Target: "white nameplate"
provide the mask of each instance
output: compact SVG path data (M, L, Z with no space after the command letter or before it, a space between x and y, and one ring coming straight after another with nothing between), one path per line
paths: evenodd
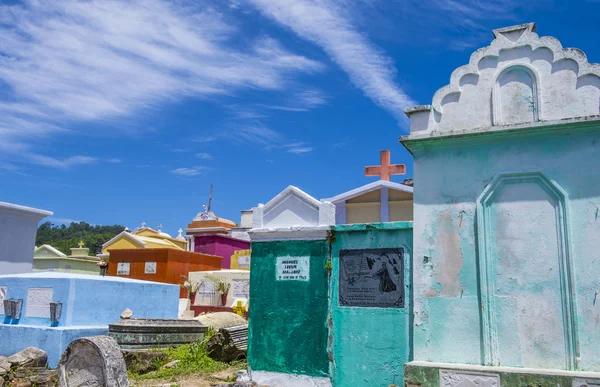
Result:
M7 287L3 286L5 287L0 287L0 314L4 314L4 311L3 302L6 298L7 300Z
M214 282L209 280L200 280L199 283L197 294L211 296L216 294L216 286Z
M156 274L157 268L157 263L155 262L146 262L145 265L145 274Z
M52 302L53 294L53 288L29 288L28 290L26 310L26 316L29 317L50 318L50 302Z
M117 268L117 275L129 275L130 273L130 263L126 262L119 262Z
M238 259L238 267L241 268L249 268L250 266L250 256L239 256Z
M299 257L284 256L286 257L277 257L276 270L277 280L282 281L292 280L299 281L309 281L310 263L310 257L307 256Z
M249 296L249 280L233 280L233 297L236 298L248 298Z

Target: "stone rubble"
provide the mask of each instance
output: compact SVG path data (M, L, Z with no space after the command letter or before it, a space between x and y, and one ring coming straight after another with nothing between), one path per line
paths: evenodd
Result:
M46 352L38 348L33 347L29 347L11 356L7 359L10 364L11 362L11 367L45 367L47 364L48 357Z

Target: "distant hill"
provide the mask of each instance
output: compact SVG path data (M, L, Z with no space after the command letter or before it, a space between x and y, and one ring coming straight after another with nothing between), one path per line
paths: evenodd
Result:
M73 222L68 227L65 225L55 225L50 222L45 222L39 226L36 239L36 246L40 246L43 244L48 244L56 248L65 254L70 255L70 248L74 247L78 247L79 242L83 241L85 247L90 248L90 255L95 255L101 252L102 245L124 230L126 228L120 225L106 226L97 225L93 226L85 222Z

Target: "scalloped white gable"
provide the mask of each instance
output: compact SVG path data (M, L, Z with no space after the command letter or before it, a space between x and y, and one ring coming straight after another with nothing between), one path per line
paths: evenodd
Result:
M535 32L535 23L521 25L494 30L495 38L489 46L476 51L471 55L469 64L458 68L452 73L450 84L438 90L435 94L431 105L413 107L405 110L411 121L411 134L429 133L433 136L455 131L501 126L519 125L523 126L541 121L550 121L600 115L600 65L588 63L585 53L577 49L564 48L555 37L539 37Z

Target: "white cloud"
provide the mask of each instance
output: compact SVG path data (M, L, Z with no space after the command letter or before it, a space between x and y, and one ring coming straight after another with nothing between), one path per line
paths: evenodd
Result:
M0 96L0 148L14 154L49 134L63 132L73 123L91 120L104 120L131 115L165 102L187 97L207 97L217 94L230 94L241 88L274 90L284 88L291 74L316 72L324 68L321 63L286 50L278 41L265 36L254 40L237 31L235 23L214 10L206 0L191 3L148 0L30 1L10 6L0 5L0 83L7 92ZM244 39L244 46L239 47L240 36Z
M117 158L113 158L106 160L107 162L112 163L121 163L122 161L121 159Z
M94 163L98 161L97 158L86 156L74 156L63 158L56 158L38 154L32 153L27 153L26 157L29 162L33 164L49 167L63 169L67 169L74 166L79 165L84 165Z
M209 160L213 158L211 154L209 153L204 152L200 152L195 154L196 157L203 160Z
M171 171L172 173L177 175L191 177L205 174L205 168L201 167L195 167L191 168L178 168L174 170Z
M295 148L292 148L287 151L289 153L298 154L302 154L307 153L312 151L314 149L311 147L299 147Z
M364 35L358 31L346 14L343 1L330 0L247 0L253 4L265 15L289 28L302 38L309 40L322 47L337 64L347 72L352 82L358 87L373 101L390 112L400 120L405 120L403 109L415 104L411 98L395 83L395 69L391 60Z

